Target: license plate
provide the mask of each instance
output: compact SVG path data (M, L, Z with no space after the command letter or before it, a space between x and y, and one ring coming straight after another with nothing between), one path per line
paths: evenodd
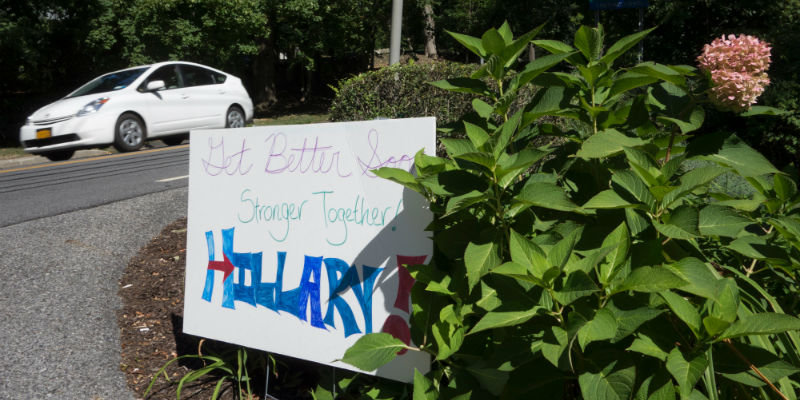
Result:
M39 139L43 139L50 138L52 134L50 127L45 129L38 129L36 132L36 138Z

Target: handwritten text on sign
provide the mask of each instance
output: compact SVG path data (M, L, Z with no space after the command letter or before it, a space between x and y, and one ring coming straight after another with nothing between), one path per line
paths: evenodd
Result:
M373 170L384 166L412 170L415 153L421 149L431 155L434 151L435 119L429 118L307 125L195 131L191 135L186 287L184 332L350 369L354 367L336 361L363 333L388 332L409 344L409 295L413 280L404 265L422 264L429 260L433 247L424 230L432 218L425 199L399 185L375 176ZM381 376L411 382L414 368L424 372L429 369L429 358L424 353L408 351L374 373Z

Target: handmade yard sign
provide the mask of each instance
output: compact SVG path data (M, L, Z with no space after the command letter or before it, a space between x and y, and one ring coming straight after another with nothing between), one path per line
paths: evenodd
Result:
M184 332L348 369L355 367L337 361L352 344L366 333L387 332L408 343L409 295L413 280L404 266L427 263L432 255L432 242L424 230L432 218L425 198L390 181L376 177L372 170L385 166L413 170L414 156L421 148L429 155L435 152L435 118L407 119L195 131L191 132ZM400 381L412 382L414 368L427 373L430 361L426 353L409 350L372 374Z

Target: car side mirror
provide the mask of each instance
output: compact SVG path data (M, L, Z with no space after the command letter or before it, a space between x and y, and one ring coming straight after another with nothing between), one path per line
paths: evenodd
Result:
M147 83L146 88L147 91L155 91L160 90L165 88L165 82L162 80L154 80Z

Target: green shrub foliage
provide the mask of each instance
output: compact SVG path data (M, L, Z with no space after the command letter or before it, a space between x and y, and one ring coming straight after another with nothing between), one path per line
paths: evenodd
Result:
M330 110L332 121L345 121L368 120L378 118L404 118L430 116L435 116L440 124L452 123L471 110L471 94L448 92L432 87L429 82L471 74L476 69L475 65L446 62L397 64L376 70L363 73L339 82Z
M768 160L734 136L704 131L704 78L692 67L644 62L629 68L615 67L615 61L651 31L626 36L605 49L602 28L581 27L570 44L549 40L533 40L537 30L514 39L507 24L477 37L452 34L455 39L487 62L468 76L437 81L434 86L473 96L473 113L462 121L463 138L442 138L447 154L444 158L417 153L415 175L402 170L380 169L377 173L422 194L432 202L435 254L431 264L407 266L415 280L411 326L414 346L408 346L384 333L365 335L344 355L344 361L370 371L393 357L379 357L389 349L429 352L433 360L432 370L424 376L417 373L407 397L459 399L507 398L670 399L796 398L800 365L797 270L800 265L800 223L796 175L778 171ZM724 174L734 174L753 188L745 198L717 191L711 181ZM551 53L514 70L516 60L531 41ZM514 112L509 106L522 89L532 84L540 88L524 108ZM536 147L533 137L560 136L561 145ZM543 121L542 117L567 118L575 122L570 129ZM773 108L754 106L746 115L779 113ZM376 399L380 383L362 392ZM574 73L560 72L566 63Z

